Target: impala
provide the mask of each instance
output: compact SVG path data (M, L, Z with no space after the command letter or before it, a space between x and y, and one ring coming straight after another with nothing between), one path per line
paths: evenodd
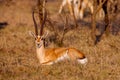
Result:
M69 11L71 15L73 15L73 11L74 11L75 17L78 18L79 13L79 9L78 9L80 4L80 0L63 0L62 4L61 5L59 11L59 15L61 13L65 5L68 5Z
M60 14L62 11L64 6L67 5L68 5L69 10L71 15L73 15L72 8L74 11L75 16L77 19L81 18L79 19L83 19L84 15L84 13L87 8L90 9L91 14L93 14L93 0L63 0L63 1L60 7L59 12ZM97 17L100 18L104 18L104 13L103 9L99 9L101 10L99 11ZM73 8L71 7L73 6ZM72 4L73 2L73 5Z
M47 33L42 35L40 34L38 34L37 26L34 15L34 10L32 14L35 30L35 34L32 32L29 33L35 38L35 42L36 46L37 57L41 65L50 65L56 63L60 61L69 60L75 60L79 62L77 63L85 64L87 63L87 59L83 53L78 50L74 48L61 48L63 47L59 48L45 48L44 45L44 40L47 35ZM43 21L41 25L41 27L43 27L45 23L46 19L46 17L44 17ZM46 16L47 14L44 15ZM44 30L39 30L42 31Z
M60 6L59 13L61 13L63 9L63 8L67 3L68 5L68 9L69 7L70 14L72 14L72 9L71 5L72 7L71 1L74 1L72 0L63 0L62 4Z
M82 20L84 13L84 12L86 8L90 8L91 13L93 13L93 5L91 1L87 0L63 0L63 1L60 7L59 12L60 14L62 11L64 6L67 5L68 5L71 16L73 14L72 9L72 4L73 2L73 7L76 18L80 17Z

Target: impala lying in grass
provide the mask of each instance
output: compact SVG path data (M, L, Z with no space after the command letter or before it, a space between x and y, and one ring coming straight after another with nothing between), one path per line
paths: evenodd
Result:
M75 60L79 62L77 63L85 64L87 63L87 59L83 53L78 50L74 48L61 48L63 47L59 48L50 48L48 49L44 47L44 38L45 38L47 34L42 35L42 37L39 33L38 35L37 25L34 17L34 10L32 14L34 24L35 26L35 35L32 31L31 34L35 39L36 48L37 56L37 57L39 60L40 64L45 65L50 65L56 63L60 61L69 60ZM43 27L45 23L46 19L46 17L44 17L43 21L41 25L41 27ZM47 14L44 15L46 16Z

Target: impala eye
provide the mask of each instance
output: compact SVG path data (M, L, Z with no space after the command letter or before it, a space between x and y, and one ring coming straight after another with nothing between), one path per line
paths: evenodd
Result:
M41 40L44 40L44 38L41 38Z

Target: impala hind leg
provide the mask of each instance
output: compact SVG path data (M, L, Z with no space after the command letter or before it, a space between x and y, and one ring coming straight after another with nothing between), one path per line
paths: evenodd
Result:
M66 0L63 0L62 4L61 5L59 11L59 15L61 13L64 7L67 3Z
M79 0L75 0L74 3L74 14L77 20L78 18L79 20L79 11L81 6L80 5L80 1Z
M91 14L93 14L93 7L92 2L91 4L89 1L88 6L90 9Z
M68 4L69 11L72 16L73 14L73 6L71 2L70 4Z
M83 16L84 13L84 10L82 8L80 11L80 19L83 19L84 14Z

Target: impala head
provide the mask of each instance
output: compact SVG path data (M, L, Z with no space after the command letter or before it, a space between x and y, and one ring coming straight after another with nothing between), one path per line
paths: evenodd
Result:
M43 45L43 38L42 40L41 36L38 35L35 39L36 47L39 48Z
M32 32L30 32L30 36L31 35L34 37L35 41L37 47L39 48L43 45L44 41L44 40L48 34L48 33L43 34L45 35L39 36L41 35L36 35Z
M43 29L46 19L47 15L46 12L45 12L43 21L42 21L40 29L40 33L38 35L38 27L35 19L34 14L35 13L33 9L32 16L33 20L35 29L35 33L34 33L30 31L30 35L34 37L37 49L38 48L40 48L43 44L44 46L43 42L44 44L44 39L45 39L48 33L43 34ZM39 17L40 17L40 16L39 15Z

